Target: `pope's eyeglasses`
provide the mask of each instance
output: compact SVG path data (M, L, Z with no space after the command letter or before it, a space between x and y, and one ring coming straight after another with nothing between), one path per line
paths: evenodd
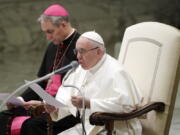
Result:
M76 56L78 52L80 55L81 53L81 55L93 50L98 49L100 47L95 47L87 50L82 48L78 49L74 49L73 51Z

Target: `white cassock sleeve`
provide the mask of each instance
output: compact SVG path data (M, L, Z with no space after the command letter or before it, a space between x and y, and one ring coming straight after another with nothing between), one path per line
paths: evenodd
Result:
M137 105L141 103L141 96L137 88L135 87L134 86L133 82L128 74L123 70L120 71L114 75L114 77L111 81L112 85L113 84L111 88L109 89L104 88L104 92L111 90L113 94L113 96L108 97L108 96L103 99L90 99L91 108L91 112L101 111L102 112L114 112L123 113L132 111L136 106Z

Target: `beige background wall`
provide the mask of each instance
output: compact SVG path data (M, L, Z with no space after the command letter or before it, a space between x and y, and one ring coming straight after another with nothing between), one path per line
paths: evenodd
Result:
M69 10L71 17L71 21L74 27L81 33L90 30L94 30L101 34L105 41L107 48L107 52L116 57L120 47L120 45L124 32L125 28L136 23L144 21L158 21L173 25L180 28L180 21L179 17L180 11L178 4L178 2L180 6L179 0L119 0L59 0L0 0L0 91L10 91L14 89L23 83L23 79L31 79L35 78L35 74L37 70L47 44L45 37L41 31L39 25L36 20L43 10L51 4L55 3L59 3L65 6Z
M145 11L139 10L139 6L144 4L133 4L133 8L138 9L133 16L130 10L132 7L127 8L125 1L117 0L103 0L103 2L100 0L80 0L76 1L72 0L0 0L0 66L0 84L1 88L0 91L11 91L23 83L23 79L30 79L35 78L35 74L38 68L45 49L47 45L47 42L44 35L41 31L37 19L44 9L51 4L55 3L59 3L65 6L70 12L72 25L81 33L90 30L94 30L101 34L105 41L107 47L107 51L114 56L114 44L121 41L123 34L125 28L130 25L142 21L140 16ZM153 17L150 15L144 15L145 19L153 20Z

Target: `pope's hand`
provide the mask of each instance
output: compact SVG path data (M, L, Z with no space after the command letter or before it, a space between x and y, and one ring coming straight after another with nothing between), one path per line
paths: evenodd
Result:
M77 96L72 96L71 99L72 104L76 107L78 108L82 108L83 106L83 97ZM86 108L90 108L90 100L86 98L84 98L84 103Z

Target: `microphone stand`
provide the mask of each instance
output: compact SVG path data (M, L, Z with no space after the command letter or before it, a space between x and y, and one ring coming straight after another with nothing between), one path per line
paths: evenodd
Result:
M32 81L30 81L21 86L14 91L4 100L0 106L0 111L1 109L6 103L9 99L23 89L31 85L31 84L39 82L45 80L49 78L55 74L59 73L63 73L70 69L74 69L79 65L77 61L73 61L68 65L52 72L40 78L36 79Z
M64 83L62 83L63 87L71 87L77 89L75 90L79 90L78 91L82 97L82 117L80 118L82 123L82 135L86 135L85 124L85 101L84 96L81 91L80 88L77 87L73 85L64 85ZM78 109L77 108L77 110L78 110Z

